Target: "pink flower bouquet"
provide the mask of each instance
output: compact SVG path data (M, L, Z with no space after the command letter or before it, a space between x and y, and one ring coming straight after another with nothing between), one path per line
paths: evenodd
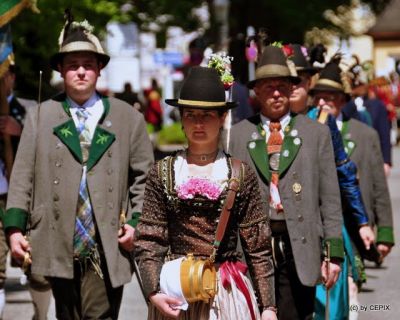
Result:
M222 191L219 186L219 185L207 179L201 178L191 178L186 182L177 187L176 189L179 199L193 199L197 195L203 196L211 200L216 200L220 195Z

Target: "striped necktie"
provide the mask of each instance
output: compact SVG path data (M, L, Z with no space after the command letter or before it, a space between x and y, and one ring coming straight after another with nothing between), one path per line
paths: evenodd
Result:
M77 129L79 136L83 158L84 165L79 190L74 239L74 257L84 257L89 255L96 244L95 239L95 229L93 216L93 212L88 191L86 169L87 171L86 164L88 157L91 140L89 129L87 124L88 114L85 109L78 109L76 113L79 122Z

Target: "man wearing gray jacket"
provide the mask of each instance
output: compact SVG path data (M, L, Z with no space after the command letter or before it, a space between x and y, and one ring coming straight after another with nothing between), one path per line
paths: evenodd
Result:
M256 70L255 79L248 84L255 92L261 107L261 113L233 126L230 151L232 155L249 163L257 172L264 199L267 203L273 239L273 252L275 267L275 286L279 319L311 319L314 309L315 286L322 278L328 288L336 282L340 269L340 263L343 257L343 246L341 234L342 218L340 196L330 135L328 128L303 116L289 113L289 100L293 84L300 80L290 70L282 50L277 47L269 46L264 48ZM330 245L330 262L323 262L323 242Z
M86 21L78 23L69 18L63 30L59 52L51 58L51 68L60 72L64 80L65 93L28 112L11 178L6 214L3 219L5 231L9 240L13 257L31 265L32 272L45 276L49 279L56 302L57 319L117 319L124 285L132 279L131 254L134 247L134 227L141 209L147 172L153 162L152 148L146 130L143 116L126 103L100 95L95 88L101 69L106 66L110 58L104 53L98 40L91 32L92 27Z

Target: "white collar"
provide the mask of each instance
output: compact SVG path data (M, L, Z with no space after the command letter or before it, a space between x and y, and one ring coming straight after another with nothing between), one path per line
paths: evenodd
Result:
M101 99L97 92L94 92L90 98L82 105L80 105L73 100L68 96L67 95L67 99L68 104L69 102L70 108L83 108L87 109L92 107Z
M289 124L291 119L290 112L289 112L283 116L279 119L279 121L281 124L281 130L284 130L287 125ZM265 116L261 114L260 113L263 128L267 131L265 132L269 132L269 125L271 121L270 119Z

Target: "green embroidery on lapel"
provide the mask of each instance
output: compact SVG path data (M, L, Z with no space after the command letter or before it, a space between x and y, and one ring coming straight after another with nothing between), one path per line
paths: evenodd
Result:
M107 142L109 137L110 136L106 135L99 134L98 137L97 141L96 139L96 144L103 144Z
M343 121L342 129L341 130L343 145L348 156L348 157L352 157L351 156L354 151L356 147L356 142L353 140L349 139L350 134L349 133L349 121Z
M79 138L73 119L70 119L58 126L53 128L53 131L58 138L64 143L79 162L82 163L82 155Z
M71 131L70 130L69 126L68 125L66 126L62 128L61 128L60 132L64 137L68 138L69 135L73 136L71 135L73 135Z
M249 153L255 165L259 171L264 177L266 179L270 182L271 175L271 171L270 173L269 167L266 148L266 143L264 139L259 139L257 140L252 140L248 142L247 147Z
M97 125L92 141L96 142L91 144L89 152L89 156L87 164L87 172L94 166L115 140L115 134L108 131Z

